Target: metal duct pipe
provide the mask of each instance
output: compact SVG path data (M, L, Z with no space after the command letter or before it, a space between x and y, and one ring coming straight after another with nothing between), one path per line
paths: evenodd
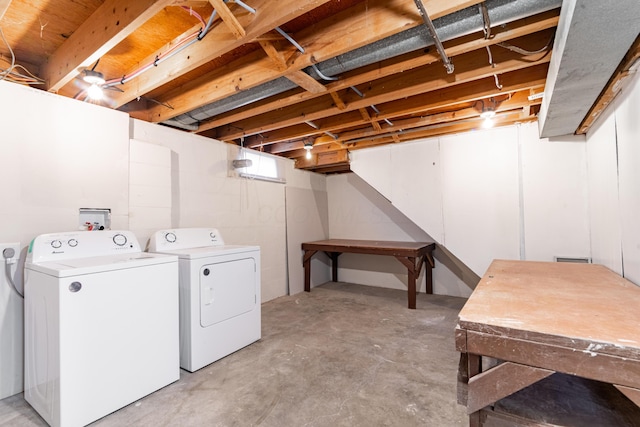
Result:
M354 50L317 64L322 74L330 77L384 60L433 45L433 40L424 25L420 25L366 46ZM201 121L297 87L288 79L282 77L238 93L163 122L164 124L187 129ZM497 26L560 7L563 0L486 0L486 5L491 24ZM437 19L433 23L441 40L446 41L484 30L483 16L475 5ZM310 66L303 70L318 81L322 79Z

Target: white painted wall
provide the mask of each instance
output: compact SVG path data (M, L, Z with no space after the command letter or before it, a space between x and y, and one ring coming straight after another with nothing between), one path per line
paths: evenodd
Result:
M590 256L587 171L585 138L581 136L568 136L560 138L539 139L537 127L533 125L518 126L521 156L522 211L524 231L523 238L523 259L538 261L554 261L554 256L581 258Z
M412 241L434 241L430 236L402 213L357 174L331 175L327 179L329 199L329 226L330 238L339 238L373 240ZM407 290L407 272L405 267L392 257L384 256L349 254L340 255L338 277L340 281ZM436 267L433 271L433 293L459 296L469 296L472 290L465 283L436 259ZM424 292L425 288L424 269L417 283L418 290Z
M636 74L635 78L621 95L615 99L615 114L617 138L620 215L624 276L640 286L640 147L640 74Z
M0 141L0 180L3 184L0 193L0 243L20 241L22 249L19 273L23 268L27 245L35 236L45 233L77 230L79 223L79 208L112 208L112 228L128 228L129 148L128 115L0 80L0 126L2 130ZM23 301L12 292L4 278L0 281L0 399L22 391L23 353ZM21 287L21 273L16 279Z
M442 183L444 230L443 245L481 277L493 259L520 259L520 249L518 150L517 128L513 127L472 132L440 138L440 152L443 174Z
M304 291L303 252L300 245L304 242L327 239L329 235L327 179L324 175L306 172L296 169L291 169L288 173L288 178L286 190L287 236L288 288L288 294L293 295ZM330 261L326 255L319 253L311 259L311 287L325 283L330 280Z
M601 263L640 286L640 226L638 220L640 216L640 147L640 124L638 120L638 111L640 111L640 73L635 73L625 84L617 98L604 112L587 135L587 148L591 219L590 224L593 262Z
M228 176L229 151L233 146L196 135L132 119L131 123L132 135L132 153L140 149L141 142L158 146L155 150L146 149L147 160L142 168L142 184L132 180L132 194L135 190L133 186L157 184L158 197L152 206L136 206L132 213L132 229L141 240L146 242L154 229L174 227L217 227L227 244L259 245L261 249L262 302L287 294L285 184ZM132 157L132 166L141 161L140 156ZM277 158L278 162L292 164L288 160ZM171 199L166 193L171 188ZM170 201L170 208L165 204Z
M586 153L583 136L551 140L537 138L537 124L513 126L427 139L408 144L357 151L352 155L352 169L375 187L380 180L375 171L394 170L381 175L389 177L383 186L390 202L478 275L482 275L494 258L543 260L552 261L554 256L589 257L590 253ZM381 155L385 148L389 155Z
M442 193L441 180L441 167L439 151L439 139L431 139L394 145L387 145L364 150L359 150L351 152L352 164L350 168L388 200L392 200L394 205L417 225L428 232L438 243L443 241ZM397 172L402 169L402 173Z
M0 143L0 182L4 182L0 205L0 243L22 242L21 260L18 270L22 271L28 243L38 234L79 229L78 208L111 208L113 229L132 229L143 246L155 229L172 227L217 226L228 244L256 244L262 248L262 296L264 301L287 294L287 262L285 188L294 188L319 194L326 199L325 176L295 170L292 161L277 158L287 175L288 185L227 176L228 152L238 149L230 145L165 127L129 119L127 114L9 83L0 81L0 99L12 101L0 103L0 124L4 133ZM2 276L0 283L0 399L22 391L23 353L22 300L14 294ZM298 220L300 230L305 228L304 220ZM20 273L16 279L20 286L22 277ZM326 211L317 215L328 217ZM317 275L324 269L316 268Z

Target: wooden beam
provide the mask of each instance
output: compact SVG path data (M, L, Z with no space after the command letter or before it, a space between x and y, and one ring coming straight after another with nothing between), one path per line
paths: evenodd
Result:
M471 119L450 123L436 124L408 133L395 135L399 138L401 142L457 133L466 132L472 130L481 130L483 119ZM534 116L527 119L522 119L519 113L507 113L494 118L494 128L521 123L535 121L538 119ZM382 136L379 138L361 141L348 145L349 151L368 148L376 146L395 142L394 135L390 136Z
M286 70L287 68L286 60L282 54L278 51L273 42L265 40L259 40L258 42L267 55L272 61L276 66L277 70L282 71Z
M315 63L330 59L341 54L394 34L400 30L415 27L422 21L412 0L370 0L356 4L350 8L291 35L299 43L305 47L306 53L302 54L290 44L280 51L287 58L291 57L286 70L272 70L269 58L262 58L258 61L249 62L242 58L227 67L230 73L226 75L217 70L189 82L160 97L159 101L171 104L174 108L170 110L158 107L150 109L150 121L159 122L187 112L199 107L234 94L238 85L230 83L230 77L238 74L240 69L244 69L241 89L248 89L301 70ZM277 10L284 8L285 4L279 1Z
M133 2L122 0L106 0L49 58L46 64L41 67L41 76L46 82L46 90L55 92L77 76L79 67L89 67L148 20L165 7L173 3L173 0L141 0Z
M319 82L314 79L309 75L301 70L299 70L286 75L286 78L293 82L304 89L310 92L315 93L326 93L327 91L326 87Z
M0 0L0 19L1 21L6 11L9 7L11 3L11 0Z
M638 406L640 406L640 390L634 388L623 386L618 385L614 385L617 389L623 393L627 398L633 402Z
M383 129L380 128L369 131L364 129L349 131L339 134L338 142L346 143L350 140L387 133L391 134L401 131L441 123L452 122L477 117L479 117L481 111L475 107L456 109L455 111L432 114L425 113L420 117L397 119L393 119L393 126L388 126ZM522 91L516 93L499 105L496 109L497 113L513 110L519 110L530 106L535 102L540 103L540 100L534 101L528 101L528 91Z
M331 91L330 94L336 106L339 110L344 110L346 109L346 105L339 95L336 91Z
M365 95L364 99L354 94L345 100L348 110L354 110L374 104L378 104L464 83L516 70L523 69L539 64L548 63L551 55L535 55L525 56L503 49L493 54L494 63L499 65L494 68L486 62L486 51L482 50L469 53L456 58L456 72L452 75L447 75L445 70L438 63L381 79L361 90ZM340 112L329 99L319 98L279 110L234 123L230 126L219 128L216 134L219 139L232 139L289 126L309 120L315 120L333 115ZM541 40L548 41L548 31L520 38L518 44L526 49L539 44Z
M280 0L277 8L274 8L271 0L255 0L251 5L259 12L255 15L248 13L238 13L236 17L246 32L246 37L237 40L227 27L221 25L213 27L203 39L191 45L162 63L162 66L151 68L128 83L119 87L125 91L121 93L115 93L110 97L113 103L117 108L157 88L234 49L287 22L308 12L331 0ZM166 50L164 48L146 57L141 63L151 63L157 55Z
M375 131L381 131L381 127L379 123L371 117L366 109L367 108L360 108L359 110L364 121L370 123Z
M223 0L209 0L210 3L220 16L222 20L229 29L235 36L238 39L242 38L246 36L246 32L242 26L235 17L231 11L224 2Z
M291 35L304 46L308 53L300 55L292 45L282 49L283 56L294 58L289 67L292 72L333 57L414 26L421 25L421 20L414 2L410 0L369 0L328 19L318 23L309 28ZM156 105L150 111L150 120L157 122L165 120L233 94L237 84L232 84L225 75L217 70L208 75L202 76L160 97L159 101L170 104L175 108L171 111ZM247 89L287 75L285 70L267 71L272 68L266 57L249 64L242 58L229 65L229 76L236 75L239 68L245 68L241 88ZM456 1L449 4L445 2L435 2L432 8L435 16L443 16L443 11L460 8L465 2ZM255 70L263 71L256 74ZM318 94L309 92L312 96Z
M304 156L296 159L296 168L312 168L320 166L334 165L340 163L349 163L348 151L345 149L340 150L323 153L312 153L312 158L307 160Z
M444 0L422 0L425 7L431 19L434 19L440 16L446 15L482 2L485 0L458 0L454 1Z
M468 386L467 413L470 414L479 410L532 384L553 374L554 371L508 362L504 362L498 366L474 376L469 379Z
M493 30L493 36L488 42L480 33L466 36L444 44L449 56L455 56L478 49L482 49L486 46L500 42L506 41L532 33L555 27L558 21L558 9L510 23ZM345 89L436 62L440 59L436 53L424 53L420 51L407 54L342 74L340 80L326 84L327 89L331 92ZM216 117L200 125L199 132L203 132L223 125L309 100L321 95L307 92L302 94L296 93L281 96L275 99L267 99ZM197 93L217 93L221 89L235 86L221 79L216 79L215 90L208 91L204 88ZM159 120L163 117L169 118L177 114L155 106L154 110L161 115L153 120ZM243 88L247 88L252 85L246 81L253 76L248 71L253 68L247 66L247 71L243 73ZM190 100L199 97L196 93L175 93L176 97L188 96ZM174 106L177 100L172 96L162 99ZM262 80L267 78L263 73L259 76ZM233 69L238 70L239 66L235 64Z
M547 65L543 64L535 67L503 74L501 79L503 87L501 91L496 88L495 83L492 77L430 92L429 101L425 102L424 95L420 94L410 97L377 105L385 112L378 117L393 120L397 117L413 114L425 115L434 110L452 107L464 101L484 98L534 88L543 88L545 83L547 71ZM261 134L260 138L251 136L245 139L245 146L252 147L258 145L271 144L292 139L310 136L320 133L305 126L295 125L289 127ZM365 123L358 112L351 111L334 115L318 121L319 126L323 131L338 132L345 128L358 126Z

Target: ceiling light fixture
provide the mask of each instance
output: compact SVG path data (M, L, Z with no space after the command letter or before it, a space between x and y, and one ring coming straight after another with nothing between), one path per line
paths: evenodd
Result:
M103 97L103 90L101 86L105 83L104 75L97 71L90 69L85 69L83 72L83 80L91 85L89 87L87 90L87 94L90 99L97 100L101 100Z
M482 104L482 111L479 116L484 120L482 126L484 128L489 128L493 127L493 119L496 115L495 106L495 102L493 98L488 101L489 105L487 105L483 99Z
M103 93L102 87L101 87L96 84L92 84L87 90L87 94L90 99L95 100L100 100L102 99L104 94Z
M83 80L88 83L94 85L101 85L105 83L104 75L100 72L93 70L89 69L85 69L83 72Z
M313 142L309 140L308 140L304 142L304 148L306 151L305 159L311 159L312 157L311 151L313 147Z

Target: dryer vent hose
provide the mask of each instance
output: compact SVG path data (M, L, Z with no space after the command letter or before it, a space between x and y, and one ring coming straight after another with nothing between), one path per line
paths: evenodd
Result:
M8 261L15 256L15 250L12 248L5 248L2 254L5 260L5 272L7 279L11 285L14 291L22 298L24 298L23 294L19 292L15 284L11 275L11 265Z

